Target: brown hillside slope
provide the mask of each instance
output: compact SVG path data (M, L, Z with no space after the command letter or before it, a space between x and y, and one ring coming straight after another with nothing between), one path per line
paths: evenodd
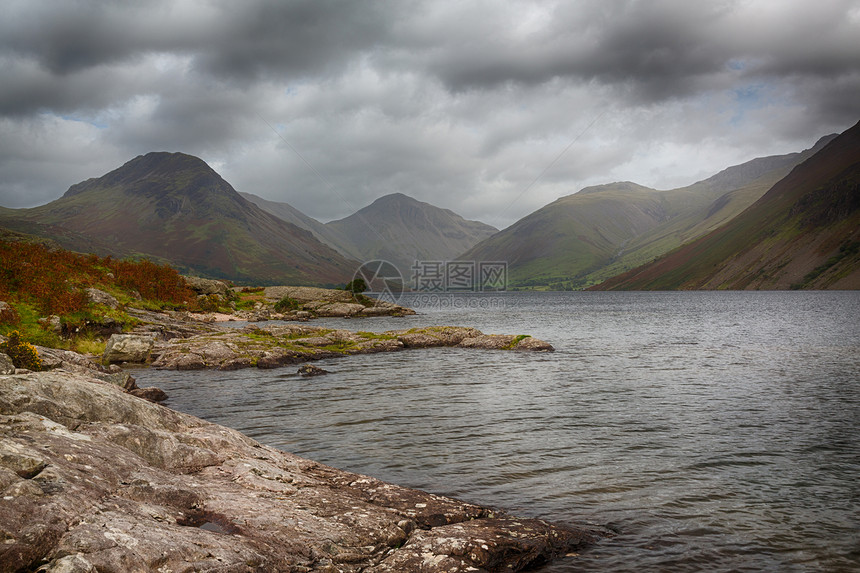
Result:
M598 290L745 289L860 289L860 122L835 139L812 157L798 166L745 211L725 225L703 237L679 248L657 260L610 279L594 288Z

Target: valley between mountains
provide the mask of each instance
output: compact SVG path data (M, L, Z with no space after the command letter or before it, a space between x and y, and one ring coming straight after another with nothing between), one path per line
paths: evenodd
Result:
M0 227L49 241L67 249L117 257L146 258L171 265L186 274L261 285L339 286L351 280L363 261L386 260L395 265L408 288L414 261L489 261L506 263L508 289L574 290L579 289L860 289L860 213L858 124L842 133L822 138L808 149L784 155L756 158L686 187L659 191L627 181L598 185L564 196L501 230L400 193L385 195L345 219L321 223L283 202L269 200L247 191L238 192L200 158L180 153L154 152L135 158L107 174L72 185L59 199L30 209L0 208Z

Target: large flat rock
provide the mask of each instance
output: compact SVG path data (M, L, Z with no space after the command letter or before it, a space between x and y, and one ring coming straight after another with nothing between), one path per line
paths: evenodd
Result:
M167 571L276 571L367 572L519 571L564 554L577 552L601 537L599 532L555 525L539 520L513 518L487 508L386 483L370 477L345 472L262 445L237 432L145 401L87 375L58 371L0 376L0 572L29 570L90 572Z

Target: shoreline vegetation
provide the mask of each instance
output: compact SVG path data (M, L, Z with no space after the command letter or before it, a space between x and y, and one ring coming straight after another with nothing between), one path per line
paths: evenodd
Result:
M0 539L0 572L25 570L76 571L178 570L368 572L428 571L522 571L559 557L572 557L612 532L596 527L576 527L508 516L505 512L398 486L332 468L260 444L236 431L160 406L165 394L156 388L138 388L126 365L182 369L274 368L339 356L442 346L503 350L551 351L553 346L526 335L494 335L463 327L435 327L374 333L307 325L313 317L403 315L414 313L402 307L380 305L355 293L303 287L229 288L224 282L181 277L172 269L147 262L117 261L32 245L22 249L0 242L4 274L0 279L0 340L15 357L38 355L38 361L17 364L0 351ZM229 319L255 321L242 328L229 328L219 323ZM300 370L314 376L325 371L305 364Z

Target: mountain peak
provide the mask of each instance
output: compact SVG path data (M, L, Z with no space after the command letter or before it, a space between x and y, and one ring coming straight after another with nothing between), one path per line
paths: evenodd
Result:
M811 149L812 151L816 152L835 139L840 135L838 133L834 133L822 137L817 141Z
M378 198L372 203L346 218L327 223L326 227L341 237L356 249L364 260L380 259L389 261L399 268L404 276L409 276L409 270L416 260L432 261L451 260L477 243L495 233L497 229L479 222L467 220L453 212L415 199L402 193L393 193Z
M128 193L141 193L149 195L161 193L188 191L197 187L219 187L223 185L229 186L207 163L198 157L178 152L151 152L144 155L137 156L116 169L97 179L91 179L71 186L63 197L70 197L85 192L95 187L124 187Z
M586 187L580 190L577 194L583 195L609 191L633 192L640 191L653 191L653 189L628 181L620 181L622 182L617 182L592 186Z
M390 194L384 195L378 198L370 204L373 205L382 206L388 204L397 204L401 203L420 204L421 202L414 198L400 192L396 192Z

